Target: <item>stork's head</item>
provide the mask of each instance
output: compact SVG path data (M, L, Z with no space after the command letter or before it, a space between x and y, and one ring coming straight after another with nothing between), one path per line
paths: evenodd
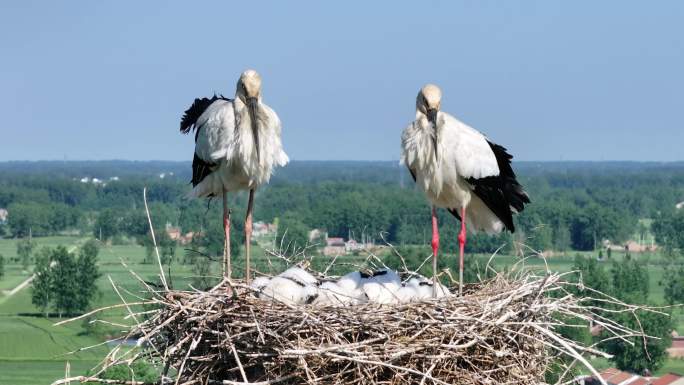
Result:
M431 123L436 124L437 112L440 110L442 93L439 87L433 84L428 84L422 87L417 97L416 106L417 110L425 115Z
M255 70L249 69L242 73L239 79L237 84L236 97L240 98L246 104L248 104L249 99L253 98L256 99L260 98L261 94L261 77Z
M438 160L437 132L437 117L440 109L442 93L439 87L433 84L427 84L422 87L418 94L416 104L416 110L426 116L432 127L433 131L433 144L435 156L435 159Z
M237 83L236 98L238 98L247 105L250 117L254 142L256 150L257 161L259 161L260 156L259 141L257 115L258 107L261 96L261 77L255 70L249 69L242 73Z

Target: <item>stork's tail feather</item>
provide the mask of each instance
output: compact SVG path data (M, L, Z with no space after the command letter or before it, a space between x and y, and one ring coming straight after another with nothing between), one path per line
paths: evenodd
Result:
M499 232L504 227L511 232L515 231L513 214L521 212L530 201L529 196L517 180L516 176L511 166L512 157L504 147L488 141L490 147L496 158L500 175L481 178L468 178L467 180L471 185L475 196L471 202L468 211L477 212L472 206L476 204L482 204L482 210L492 213L492 218L482 218L482 228L488 232ZM492 221L493 217L497 223L503 223L502 227ZM457 213L451 213L458 216Z
M210 173L205 177L197 184L193 188L187 195L188 198L195 198L214 197L220 194L223 190L223 183L219 173Z

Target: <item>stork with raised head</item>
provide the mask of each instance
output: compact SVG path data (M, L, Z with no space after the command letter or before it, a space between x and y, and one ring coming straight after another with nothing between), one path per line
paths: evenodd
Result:
M505 148L490 141L486 136L441 110L441 90L436 85L427 84L419 91L416 102L416 119L403 131L401 160L408 168L414 180L426 195L432 206L432 226L433 272L436 273L439 244L439 238L436 208L445 208L462 223L458 237L459 245L459 293L463 292L463 258L466 239L466 227L472 231L483 231L489 233L498 233L505 229L514 232L513 214L523 210L525 204L530 202L529 197L517 180L511 165L512 157ZM436 284L436 275L432 277Z
M223 222L225 234L224 276L231 278L230 246L230 210L227 204L227 193L242 190L250 190L245 223L246 281L250 280L250 246L252 230L252 215L255 190L260 186L268 182L276 166L284 166L289 160L282 147L281 138L281 123L276 113L262 101L261 78L255 70L245 70L238 80L234 100L215 95L211 98L198 98L185 112L180 123L180 131L185 134L195 129L195 148L192 166L193 172L191 197L210 197L223 196Z

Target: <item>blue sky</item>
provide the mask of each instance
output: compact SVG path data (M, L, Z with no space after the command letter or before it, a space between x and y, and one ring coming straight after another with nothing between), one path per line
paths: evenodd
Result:
M684 160L684 1L490 1L474 0L433 2L381 2L359 1L329 2L205 2L139 1L1 2L0 13L0 160L75 159L192 159L193 137L178 134L178 119L195 97L220 93L232 96L239 73L248 67L260 71L264 80L264 100L278 112L283 122L283 142L291 158L301 160L398 160L400 131L413 119L416 92L426 82L438 83L444 91L443 108L505 146L521 160Z

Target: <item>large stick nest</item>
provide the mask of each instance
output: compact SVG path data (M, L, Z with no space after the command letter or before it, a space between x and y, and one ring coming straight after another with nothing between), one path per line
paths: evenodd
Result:
M246 383L321 384L530 384L543 383L545 370L554 362L579 362L596 373L582 355L586 353L607 356L594 349L564 338L558 330L560 326L585 327L589 321L602 326L607 335L615 337L642 335L611 321L588 304L597 299L613 303L612 312L634 312L638 309L595 292L595 298L579 298L571 294L578 285L564 281L565 274L551 273L538 275L529 272L521 274L499 274L483 283L466 286L465 295L400 305L368 304L344 307L293 306L272 300L258 299L252 288L237 280L224 280L209 291L150 290L152 307L130 316L137 321L126 338L137 338L140 349L114 349L107 358L103 370L112 365L143 359L160 363L163 379L180 384L242 384ZM569 319L574 319L572 326L563 322Z
M221 286L207 293L174 293L173 299L149 325L158 325L162 320L177 319L164 326L166 333L157 333L153 343L179 347L170 358L179 366L185 364L180 374L183 382L199 379L221 379L239 382L280 381L299 384L316 383L400 383L479 384L530 383L531 379L540 379L552 355L546 354L544 343L548 338L533 326L549 323L555 306L544 294L551 284L550 280L512 281L500 277L472 289L464 296L452 296L442 300L391 306L372 305L321 308L287 306L281 303L257 299L241 285L233 286L235 295L228 295L229 288ZM189 312L183 317L177 316L184 311Z

